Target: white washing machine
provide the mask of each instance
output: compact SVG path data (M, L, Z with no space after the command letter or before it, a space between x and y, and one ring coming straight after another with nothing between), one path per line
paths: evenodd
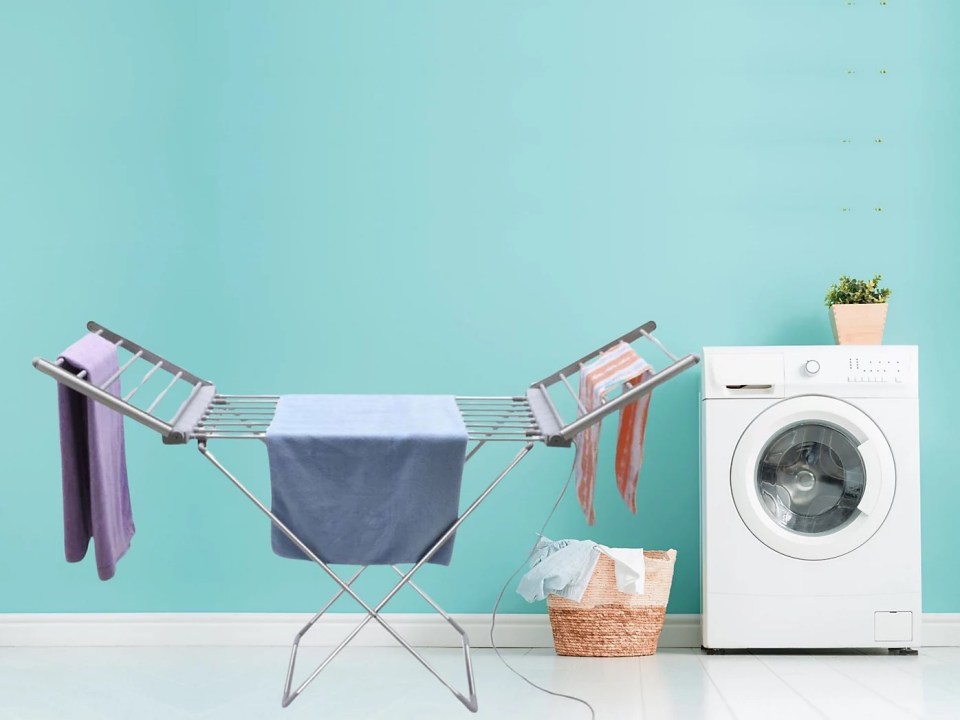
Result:
M701 415L701 525L703 645L706 650L757 648L910 648L920 645L921 591L919 445L917 350L915 346L846 346L825 346L704 348Z

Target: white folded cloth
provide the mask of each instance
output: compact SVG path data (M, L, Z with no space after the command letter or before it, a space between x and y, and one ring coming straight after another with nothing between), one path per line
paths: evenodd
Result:
M604 546L599 546L599 550L614 560L615 566L616 585L620 592L639 595L644 593L645 565L643 549L625 548L611 548Z

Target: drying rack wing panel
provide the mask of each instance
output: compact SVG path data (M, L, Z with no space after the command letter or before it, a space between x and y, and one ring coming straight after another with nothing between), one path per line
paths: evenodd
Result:
M556 447L568 447L584 429L600 422L606 416L650 393L656 388L698 363L700 358L693 353L679 357L670 352L652 333L657 328L655 321L648 321L642 325L599 347L543 379L532 384L527 391L528 402L541 428L546 445ZM587 411L580 403L578 395L570 381L573 376L578 374L586 363L621 343L631 344L641 339L647 340L671 360L671 364L655 372L647 379L593 410ZM570 422L566 421L551 397L551 389L560 384L573 398L578 408L577 417Z
M41 358L33 358L34 367L66 386L134 420L159 433L166 444L183 444L191 438L191 431L216 395L214 383L203 379L179 365L129 339L92 321L87 324L88 331L114 344L118 351L125 351L130 356L120 364L116 373L106 381L95 384L85 377L85 372L74 373L67 367L62 358L52 361ZM108 390L114 381L127 373L140 359L150 365L139 381L126 393L115 395ZM167 420L159 415L162 401L175 391L183 389L186 384L186 397L173 414ZM139 404L142 390L152 378L155 384L158 376L169 376L157 395L145 404Z

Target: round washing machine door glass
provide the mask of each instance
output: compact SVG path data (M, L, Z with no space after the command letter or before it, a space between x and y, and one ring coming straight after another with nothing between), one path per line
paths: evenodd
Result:
M784 400L761 413L744 432L736 448L731 467L731 487L736 507L745 524L762 543L785 555L806 560L823 560L846 554L866 542L881 526L891 507L895 489L895 466L890 448L877 425L862 410L835 398L820 396L802 396Z

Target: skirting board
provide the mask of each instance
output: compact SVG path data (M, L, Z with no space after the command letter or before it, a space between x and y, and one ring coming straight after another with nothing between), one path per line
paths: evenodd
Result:
M0 646L287 646L312 615L295 613L160 613L116 614L0 614ZM440 616L429 614L386 614L382 616L411 644L423 647L459 647L459 637ZM496 640L499 647L552 647L552 636L547 616L542 614L505 614L496 616ZM342 613L326 616L303 638L302 645L329 646L338 644L365 616L361 613ZM699 615L669 615L660 640L664 646L699 646ZM490 647L490 614L460 614L453 617L467 631L472 647ZM353 642L365 646L393 646L396 641L372 620Z
M308 614L238 613L118 613L114 614L0 614L0 646L42 647L47 646L288 646L299 628L312 616ZM540 614L509 614L497 616L496 639L499 647L552 647L552 637L547 616ZM457 635L439 616L423 614L385 614L384 618L413 645L425 647L451 647L459 645ZM700 647L700 616L692 614L671 614L666 617L659 647ZM924 614L923 621L923 646L960 646L960 613L952 614ZM303 645L334 646L364 618L363 614L335 614L323 619L303 640ZM489 647L490 616L486 614L463 614L454 617L468 633L473 647ZM353 642L367 646L390 646L396 642L372 621Z

